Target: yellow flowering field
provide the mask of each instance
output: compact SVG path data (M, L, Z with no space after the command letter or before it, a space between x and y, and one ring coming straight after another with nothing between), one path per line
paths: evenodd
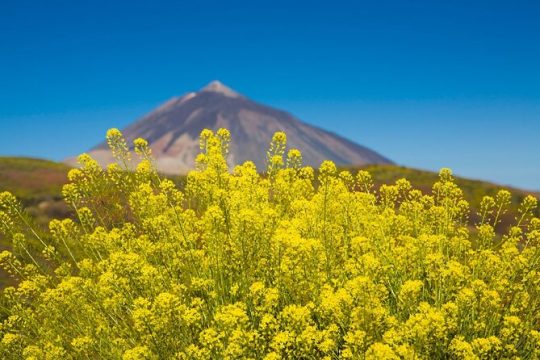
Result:
M228 130L203 131L200 138L201 151L182 191L156 173L147 141L139 139L129 146L116 128L107 132L107 140L118 162L103 169L87 155L80 156L81 169L72 170L62 193L76 215L75 219L51 220L47 234L34 230L16 198L7 192L0 195L0 234L13 242L13 250L0 253L0 263L19 283L4 290L1 298L0 355L2 359L485 359L540 359L540 220L533 215L538 201L533 195L524 198L514 224L501 236L494 231L510 201L510 193L502 190L494 197L484 197L475 227L468 226L470 208L448 169L443 169L429 194L413 188L406 179L374 189L369 172L339 172L334 164L325 160L317 170L302 165L302 154L296 149L286 150L286 134L276 133L268 149L268 169L257 169L251 161L230 170L226 161L230 136ZM135 159L138 165L129 171Z

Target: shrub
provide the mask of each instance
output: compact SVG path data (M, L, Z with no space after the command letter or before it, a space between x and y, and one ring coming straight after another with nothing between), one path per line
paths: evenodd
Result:
M207 129L200 134L201 153L196 160L197 168L188 175L184 192L157 174L147 142L137 138L133 148L141 160L134 171L128 171L132 163L130 149L118 130L109 130L107 138L118 163L103 169L87 155L80 156L81 169L72 170L62 193L76 215L76 220L53 220L44 236L31 229L17 200L9 193L0 194L0 231L13 241L13 251L0 253L0 264L20 282L2 291L0 356L7 359L82 359L86 358L129 359L188 359L443 358L483 359L494 358L538 358L540 354L540 220L531 214L538 202L532 195L524 199L514 226L502 238L493 231L508 203L508 192L484 200L476 229L468 227L469 206L448 169L443 169L430 194L420 192L403 179L374 190L369 172L339 172L331 161L324 161L318 170L302 166L301 153L293 148L286 154L286 134L277 132L268 151L268 170L261 175L251 161L229 170L226 160L230 135L223 128L215 134Z

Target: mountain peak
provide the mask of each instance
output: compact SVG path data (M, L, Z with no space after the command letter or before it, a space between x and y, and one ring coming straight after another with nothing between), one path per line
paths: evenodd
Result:
M221 94L225 96L232 97L236 98L241 96L240 94L233 90L229 87L217 80L214 80L201 89L201 92L212 92Z
M195 167L195 159L200 152L199 135L203 129L211 129L228 128L233 139L229 147L228 164L233 167L249 160L253 162L261 172L267 167L267 156L266 151L275 131L284 131L287 135L287 146L301 150L304 164L317 168L323 160L332 160L338 165L350 166L392 163L388 159L369 149L337 135L303 122L284 111L257 103L231 89L218 81L213 81L197 92L193 92L172 99L125 129L123 133L129 144L139 137L147 140L152 151L158 171L167 174L185 174ZM114 162L114 156L109 150L107 144L103 142L88 153L104 166Z

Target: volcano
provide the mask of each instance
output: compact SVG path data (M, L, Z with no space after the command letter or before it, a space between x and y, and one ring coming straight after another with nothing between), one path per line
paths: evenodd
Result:
M250 160L254 161L260 171L266 169L266 151L274 133L283 130L287 135L287 148L297 148L302 152L304 164L316 167L324 160L333 160L337 165L358 166L369 164L391 164L391 161L376 152L338 135L301 121L287 112L258 103L240 94L218 81L213 81L197 92L191 92L179 97L172 98L122 131L129 143L139 137L146 139L149 143L159 171L165 174L185 174L194 167L194 160L199 151L198 137L202 129L227 128L231 133L232 141L230 146L228 162L232 166ZM103 165L113 162L112 155L104 142L87 152Z

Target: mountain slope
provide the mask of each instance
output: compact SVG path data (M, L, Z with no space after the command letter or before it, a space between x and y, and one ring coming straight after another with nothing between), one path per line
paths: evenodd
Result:
M37 199L46 198L60 198L62 186L67 182L67 174L70 168L64 164L52 161L40 159L17 157L0 157L0 191L8 191L12 193L25 203L31 203Z
M371 150L335 134L302 122L286 112L257 103L241 95L216 80L196 93L192 92L178 98L172 98L157 109L122 131L129 142L139 137L147 139L157 161L158 170L166 174L179 174L188 172L194 165L194 160L199 151L198 136L205 127L215 130L222 127L230 130L232 139L229 162L232 166L248 160L254 161L259 169L265 169L266 150L274 132L284 130L287 134L289 148L297 148L302 151L305 165L318 166L323 160L328 159L340 165L390 164L391 161ZM113 161L105 142L88 152L103 165Z
M64 202L61 193L63 185L68 181L67 173L71 169L64 164L46 160L30 158L14 157L0 157L0 193L4 191L8 191L15 195L22 203L24 207L38 225L46 227L51 218L65 218L72 215L70 211ZM9 246L0 234L0 250Z

